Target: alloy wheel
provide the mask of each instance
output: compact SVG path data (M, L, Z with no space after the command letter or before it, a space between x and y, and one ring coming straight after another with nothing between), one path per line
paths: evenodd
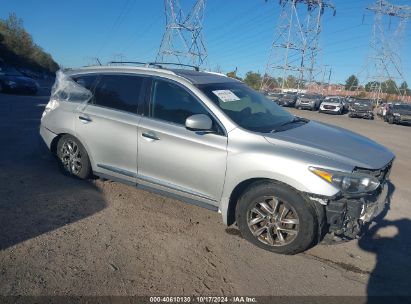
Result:
M62 146L61 149L61 161L65 170L74 175L78 175L80 172L82 168L82 164L81 160L82 156L80 148L76 142L72 140L66 140Z
M271 246L284 246L292 242L297 236L299 232L299 221L298 214L292 206L276 197L260 197L255 203L252 208L248 211L247 218L247 223L250 230L255 237L264 244Z

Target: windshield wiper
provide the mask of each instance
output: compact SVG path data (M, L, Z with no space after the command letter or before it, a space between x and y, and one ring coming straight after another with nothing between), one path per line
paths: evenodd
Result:
M304 123L308 123L309 121L308 119L300 117L295 116L292 120L286 122L280 125L279 128L275 129L274 129L269 133L273 133L277 132L285 130L281 127L292 124L301 122Z
M310 120L307 119L295 116L293 119L293 120L286 122L280 125L281 127L287 125L292 124L298 122L302 122L306 123Z

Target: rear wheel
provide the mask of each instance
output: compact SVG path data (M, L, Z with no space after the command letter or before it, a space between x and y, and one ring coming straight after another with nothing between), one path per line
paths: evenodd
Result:
M91 172L91 167L88 155L85 149L81 143L74 137L70 135L64 135L59 141L57 147L57 155L60 161L60 164L65 173L75 176L82 179L85 179L89 177Z
M313 208L296 192L290 188L284 185L271 182L260 182L252 185L247 189L238 202L236 209L236 218L237 224L244 238L257 246L269 251L284 254L295 254L303 251L309 248L313 243L315 238L318 225L318 221Z

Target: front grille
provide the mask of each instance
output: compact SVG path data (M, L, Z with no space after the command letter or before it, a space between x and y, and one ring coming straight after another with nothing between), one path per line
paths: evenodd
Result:
M336 107L335 106L325 105L324 104L324 108L327 109L335 109Z
M390 173L392 166L392 162L394 161L390 161L387 165L380 169L369 169L359 168L355 168L353 172L356 173L358 173L370 175L375 177L382 183L387 179Z

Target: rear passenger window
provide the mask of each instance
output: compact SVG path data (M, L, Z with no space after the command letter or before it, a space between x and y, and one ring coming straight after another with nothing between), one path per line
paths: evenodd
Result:
M91 91L93 91L94 86L96 83L97 77L99 76L95 75L83 75L85 76L81 76L73 77L73 80L78 84L87 89Z
M141 90L143 82L143 78L138 76L126 75L102 75L94 91L93 104L100 106L133 113L137 113L137 109Z

